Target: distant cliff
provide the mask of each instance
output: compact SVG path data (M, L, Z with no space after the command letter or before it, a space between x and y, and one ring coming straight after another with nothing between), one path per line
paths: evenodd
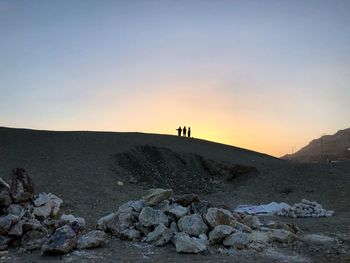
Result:
M319 138L311 141L308 145L304 147L293 155L289 154L282 157L284 159L286 159L301 162L315 162L338 161L343 161L350 160L350 128L341 130L333 135L326 135Z

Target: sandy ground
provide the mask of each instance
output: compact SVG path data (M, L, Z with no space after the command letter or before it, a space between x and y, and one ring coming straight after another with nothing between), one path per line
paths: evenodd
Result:
M337 242L326 243L298 242L291 248L274 247L265 253L235 252L230 254L202 255L189 255L177 254L171 245L161 248L150 247L144 244L121 241L117 239L110 239L105 247L90 251L74 252L61 257L52 257L42 256L39 251L30 254L13 249L0 255L1 262L45 262L49 261L82 262L114 262L118 261L129 262L145 261L154 262L194 262L198 261L239 262L350 262L350 163L339 163L323 165L315 164L297 164L284 161L263 154L229 146L195 139L181 138L174 136L134 133L78 132L53 132L0 128L0 175L8 181L10 171L16 167L22 167L28 171L35 184L37 192L51 192L61 197L65 203L65 212L84 217L89 228L93 228L98 218L115 210L121 204L129 200L138 199L155 182L146 180L137 184L128 183L130 175L117 170L116 155L129 152L141 145L168 149L176 155L162 153L159 157L163 163L173 164L178 155L186 160L191 172L198 170L197 174L188 183L196 184L201 178L201 169L197 167L198 163L191 161L193 154L212 160L233 164L241 164L257 167L259 173L228 182L215 179L209 183L213 185L208 192L200 188L192 190L202 198L216 205L225 205L232 209L239 204L268 203L272 201L285 202L293 204L304 198L320 202L326 209L335 210L335 216L330 218L306 219L277 219L282 221L295 222L305 234L315 233L335 237ZM162 187L166 188L172 187L179 182L173 181ZM124 182L124 186L117 186L118 181Z

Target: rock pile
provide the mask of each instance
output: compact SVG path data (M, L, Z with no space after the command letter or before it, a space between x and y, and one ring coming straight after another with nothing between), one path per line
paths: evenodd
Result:
M105 239L106 235L103 231L93 231L84 235L82 233L85 226L85 219L62 214L61 208L63 201L55 195L50 193L43 193L35 194L33 183L25 170L19 168L12 170L11 182L10 186L0 179L0 250L5 250L11 245L21 247L26 250L41 250L45 253L56 254L60 254L67 253L75 248L80 249L95 247L101 245Z
M275 224L263 225L256 216L249 215L245 216L233 213L227 209L212 207L208 202L200 201L196 195L190 194L174 197L171 189L151 189L141 200L131 201L121 205L116 211L102 218L97 221L97 229L107 232L124 240L138 241L146 242L155 246L163 246L171 242L176 247L176 252L191 253L198 253L206 251L210 248L219 248L254 249L259 250L268 246L271 242L290 243L297 239L297 227L279 222Z
M291 217L295 218L302 217L328 217L333 216L334 212L335 211L329 210L325 210L322 206L321 204L304 199L302 199L301 203L294 204L291 208L285 208L277 212L276 215L286 217Z

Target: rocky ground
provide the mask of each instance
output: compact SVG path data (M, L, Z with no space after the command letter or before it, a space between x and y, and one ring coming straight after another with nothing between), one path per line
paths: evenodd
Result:
M150 261L191 262L195 261L244 262L348 262L350 247L350 211L348 203L350 199L350 163L325 164L297 164L285 162L269 156L233 147L192 139L158 135L80 132L67 133L8 129L0 129L0 175L6 182L10 182L11 172L15 167L22 167L27 170L33 182L35 193L51 193L63 201L60 210L62 214L72 214L77 218L84 218L86 223L82 235L96 229L97 220L113 212L117 212L119 206L131 200L139 200L141 196L145 196L150 188L158 187L174 189L175 195L190 192L196 194L200 200L207 200L213 207L226 209L232 212L237 205L267 203L272 201L285 202L291 205L300 202L303 198L320 203L325 209L335 211L334 216L315 218L289 218L273 216L263 216L258 218L265 224L269 224L269 220L295 224L299 229L296 240L287 245L279 242L269 242L269 246L261 251L232 248L220 245L222 250L201 252L197 254L177 253L176 248L171 241L164 246L158 247L148 243L120 239L119 235L107 237L105 244L95 249L73 250L67 254L55 256L44 254L41 250L25 251L19 247L10 246L8 250L0 251L1 262L47 262L54 261L81 262ZM34 201L37 196L32 196L30 202ZM136 162L139 166L129 165ZM131 158L131 163L125 157ZM145 177L139 171L144 171Z

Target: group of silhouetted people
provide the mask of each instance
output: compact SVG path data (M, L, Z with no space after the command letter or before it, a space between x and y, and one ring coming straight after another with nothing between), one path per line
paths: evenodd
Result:
M188 136L186 137L191 137L191 129L189 126L187 130L185 125L182 129L180 125L178 129L176 129L178 132L178 136L182 136L181 135L185 137Z

